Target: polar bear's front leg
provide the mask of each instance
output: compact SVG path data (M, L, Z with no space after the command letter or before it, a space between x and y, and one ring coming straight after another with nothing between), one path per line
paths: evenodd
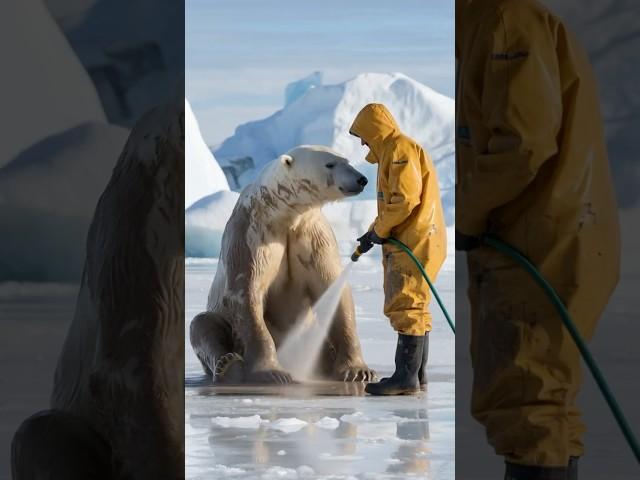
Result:
M376 373L366 365L362 354L356 326L354 306L350 287L347 285L342 293L342 297L334 318L329 334L329 338L336 351L336 356L333 373L334 378L341 381L366 382L376 379Z
M252 383L289 383L293 381L291 375L283 370L278 360L274 341L264 321L263 310L264 298L251 298L243 308L243 315L239 317L236 326L237 338L241 339L244 348L245 376L246 381Z

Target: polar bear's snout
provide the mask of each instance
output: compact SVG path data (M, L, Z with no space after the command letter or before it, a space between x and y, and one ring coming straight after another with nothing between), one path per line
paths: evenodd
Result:
M334 177L337 185L341 193L346 196L351 196L356 195L362 192L369 181L364 175L347 163L341 163L338 167Z

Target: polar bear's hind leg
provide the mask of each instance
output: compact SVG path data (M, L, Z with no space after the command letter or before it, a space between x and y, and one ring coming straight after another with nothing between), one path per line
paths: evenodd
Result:
M191 342L206 374L212 376L215 383L239 383L243 381L244 362L242 356L234 350L234 345L231 325L218 313L207 311L196 316L191 323L190 330Z

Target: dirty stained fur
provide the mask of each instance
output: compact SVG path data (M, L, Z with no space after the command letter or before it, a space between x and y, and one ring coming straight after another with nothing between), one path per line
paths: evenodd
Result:
M209 293L207 310L193 319L191 326L191 343L206 372L217 382L289 383L293 379L280 365L276 351L286 336L342 271L336 239L320 208L324 203L360 193L363 176L349 165L347 160L324 147L304 146L293 150L269 164L257 180L243 191L224 231L218 268ZM316 375L339 380L364 381L373 378L374 374L365 364L356 332L354 307L351 292L348 286L344 291L316 370Z

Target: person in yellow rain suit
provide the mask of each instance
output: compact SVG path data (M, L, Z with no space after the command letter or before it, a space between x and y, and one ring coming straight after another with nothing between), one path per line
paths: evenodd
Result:
M506 457L506 480L577 478L577 458L583 454L582 436L584 428L575 400L581 380L580 355L551 303L526 272L508 258L478 241L484 233L493 235L524 253L559 294L584 337L589 339L619 278L619 225L594 77L585 53L558 18L533 0L456 0L457 118L456 249L467 251L471 316L471 352L473 371L472 414L485 428L488 440L497 454Z
M407 245L424 266L430 278L434 281L446 256L446 232L436 171L432 161L419 144L402 133L388 109L383 104L368 104L358 113L350 129L351 134L360 138L363 145L367 145L370 151L366 158L368 162L378 165L377 185L378 215L367 233L359 238L362 253L376 244L382 244L383 256L385 304L384 313L390 319L392 327L399 333L395 360L396 368L393 375L376 383L369 383L366 388L367 393L378 395L390 395L414 393L426 382L426 364L428 352L428 334L431 329L431 316L428 309L430 297L429 287L416 266L406 253L384 240L394 237Z

